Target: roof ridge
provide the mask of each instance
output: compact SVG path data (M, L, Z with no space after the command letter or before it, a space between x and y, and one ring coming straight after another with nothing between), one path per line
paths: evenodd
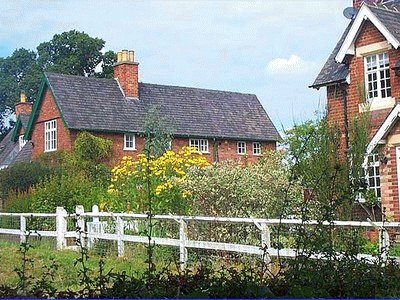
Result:
M383 4L379 5L366 4L368 7L373 8L379 9L383 11L396 13L399 14L400 14L400 11L396 10L397 9L396 6L394 6L391 8Z
M175 85L159 84L153 83L139 82L139 84L149 85L165 87L179 88L184 89L191 89L196 90L213 92L228 93L244 95L247 95L256 96L256 94L250 93L239 92L235 91L222 90L203 88L195 87L183 86Z
M104 78L92 76L86 76L78 75L68 74L53 72L45 71L44 73L47 78L47 75L52 75L61 76L77 78L84 79L96 80L107 81L115 81L115 79L111 78Z

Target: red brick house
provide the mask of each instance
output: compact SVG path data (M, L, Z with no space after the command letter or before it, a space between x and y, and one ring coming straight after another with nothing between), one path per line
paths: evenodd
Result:
M400 221L399 193L400 187L400 45L400 1L392 1L377 0L365 1L353 0L354 15L339 41L311 87L318 89L326 86L327 95L328 122L339 124L342 132L342 151L348 148L348 126L354 117L366 111L371 113L371 135L366 154L366 179L370 188L381 201L382 207L386 207L386 213Z
M138 63L134 61L134 52L125 50L118 53L117 62L114 67L114 79L103 79L99 78L46 73L36 101L32 107L28 123L16 108L17 125L6 140L17 143L20 136L29 141L32 158L35 159L43 153L61 150L71 150L77 135L80 131L87 131L99 136L113 141L112 165L125 155L134 157L143 149L144 141L143 134L146 115L150 108L156 105L173 130L172 150L176 150L184 146L197 147L211 162L229 159L256 161L266 149L275 149L279 134L256 96L251 94L143 83L139 82ZM16 105L27 107L27 102Z

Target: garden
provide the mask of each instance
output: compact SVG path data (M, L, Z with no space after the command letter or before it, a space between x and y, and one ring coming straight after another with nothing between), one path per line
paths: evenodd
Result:
M339 155L340 135L338 129L328 126L325 119L297 125L285 133L282 150L264 152L257 164L240 164L231 161L211 165L195 148L184 147L177 152L166 149L171 135L159 128L149 127L145 134L145 150L136 160L126 156L116 165L110 168L106 163L111 151L112 143L85 132L78 135L73 152L61 152L44 155L36 162L17 164L0 172L0 197L7 212L31 212L53 213L59 205L73 214L76 205L83 205L87 212L96 204L103 212L124 213L142 213L147 216L140 225L140 234L150 239L146 244L128 244L124 257L116 257L115 244L106 241L90 248L77 238L75 250L56 251L52 241L33 234L38 224L27 224L26 238L20 243L0 237L0 249L0 297L64 297L171 298L188 297L192 298L353 297L400 297L400 269L396 259L399 249L395 244L388 249L379 246L380 241L370 234L383 229L362 230L351 228L341 230L334 224L335 220L350 220L353 208L362 194L367 201L362 206L374 222L372 210L378 205L377 199L370 195L362 168L367 137L368 117L361 117L353 122L349 141L351 146L345 157ZM172 237L172 227L157 225L156 214L196 216L283 219L299 219L303 222L289 228L280 222L273 230L274 248L283 249L289 244L298 254L290 259L278 256L267 260L268 247L261 249L266 255L229 254L223 251L202 250L189 252L189 264L185 269L180 268L179 255L176 249L154 244L150 237L159 236ZM202 228L196 233L212 240L238 241L251 243L260 237L252 234L246 226L239 228L223 224ZM358 257L358 253L370 253L376 258L372 261ZM392 217L382 213L383 225ZM306 224L311 220L316 221L312 228ZM39 226L54 226L48 222Z

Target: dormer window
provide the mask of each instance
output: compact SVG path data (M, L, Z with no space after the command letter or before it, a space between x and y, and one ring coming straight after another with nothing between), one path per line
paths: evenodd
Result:
M365 57L365 71L366 93L367 101L371 103L375 99L382 99L391 97L391 88L390 77L389 60L388 55L385 51L385 53L376 54Z

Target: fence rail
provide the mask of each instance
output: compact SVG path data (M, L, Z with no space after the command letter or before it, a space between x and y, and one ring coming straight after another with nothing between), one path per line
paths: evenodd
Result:
M368 222L346 221L318 222L314 220L306 221L295 219L228 218L224 217L186 216L161 215L156 215L151 217L155 221L170 221L177 225L176 238L151 236L151 241L158 245L165 245L179 248L179 256L181 267L185 269L188 258L188 249L197 249L216 250L265 256L269 259L274 256L287 257L294 257L298 254L295 249L275 247L271 243L276 237L271 234L271 229L279 225L295 226L300 225L314 226L318 224L325 226L333 226L341 228L352 228L379 229L379 246L383 257L387 259L389 246L389 235L387 229L393 229L400 228L400 222ZM13 218L18 220L13 228L3 228L0 222L0 234L18 236L21 242L25 241L27 234L56 238L56 249L67 249L67 238L80 239L82 244L90 248L99 240L116 241L118 256L123 256L125 251L125 243L148 243L150 239L139 232L140 223L147 220L149 215L141 214L99 212L97 206L93 207L92 212L84 212L83 206L77 206L75 214L68 214L64 208L58 207L55 213L0 213L0 221L4 218ZM188 225L197 225L206 223L236 225L245 224L250 225L256 230L258 237L255 245L243 244L243 241L235 242L208 241L201 239L193 239L188 232ZM34 218L52 220L47 223L48 228L33 230L27 227L27 221ZM361 254L357 256L372 261L375 259L372 255ZM323 258L323 255L314 255L314 257Z

